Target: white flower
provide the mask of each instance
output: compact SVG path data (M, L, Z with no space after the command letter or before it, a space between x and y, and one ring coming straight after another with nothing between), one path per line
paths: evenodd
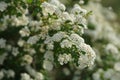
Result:
M22 37L25 37L30 35L30 32L27 26L23 28L19 31L19 32Z
M86 52L89 56L93 58L96 57L94 50L90 47L91 46L84 43L81 43L79 46L81 50Z
M81 55L78 60L78 62L79 66L77 66L81 69L82 69L88 66L90 60L89 59L87 55Z
M72 47L72 43L68 40L67 39L63 40L60 44L62 49L63 48L71 48Z
M7 54L7 53L4 53L0 55L0 64L1 66L6 58Z
M60 4L59 0L52 0L49 2L53 5L58 6Z
M39 39L39 37L35 35L36 36L29 37L27 41L27 43L32 45L35 44L36 44L36 43Z
M13 56L17 56L19 53L18 48L13 47L12 50L12 52Z
M82 50L86 53L84 54L81 53L80 55L82 56L79 57L78 64L80 64L79 67L82 68L89 66L92 66L94 63L96 56L95 52L94 52L90 46L84 43L82 43L86 45L82 45L81 50Z
M1 1L0 4L0 11L2 12L7 8L8 4L3 1Z
M72 58L71 54L61 54L58 56L58 60L61 65L66 64L72 60Z
M76 18L74 22L77 22L77 24L81 24L81 29L84 29L82 28L83 26L86 30L87 28L86 24L87 26L87 22L85 18L80 15L76 15Z
M24 49L24 51L30 53L28 54L32 55L36 53L36 50L33 48L26 48L28 49Z
M114 70L112 69L108 69L108 70L104 72L104 78L107 79L111 79L111 78L114 74Z
M115 63L114 68L116 71L120 71L120 62L116 62L118 63Z
M0 48L5 48L6 44L6 40L2 38L0 38Z
M96 55L93 49L88 45L84 43L83 42L80 46L80 49L85 52L85 56L89 59L88 66L92 66L95 60L96 56Z
M54 48L54 47L53 43L48 43L47 46L48 51L49 50L53 50Z
M100 74L98 73L93 73L92 77L93 77L94 80L101 80Z
M115 72L111 77L110 80L120 80L120 73L119 72Z
M27 64L31 64L33 60L33 58L29 55L25 54L27 55L24 55L22 59L23 59L24 62L23 65L27 63Z
M5 76L4 75L3 71L0 71L0 80L3 80L1 79Z
M59 8L63 11L67 10L66 9L65 5L61 4L59 4Z
M7 71L7 76L8 78L12 77L12 79L15 75L15 72L14 71L10 69L10 70Z
M56 30L60 30L61 28L61 24L62 20L60 19L56 20L50 20L51 24L49 25L50 29Z
M76 14L74 15L80 14L84 15L88 12L86 10L81 8L78 4L75 4L73 10L72 8L71 13Z
M18 6L20 7L16 9L20 12L22 12L22 14L25 14L23 15L28 14L29 10L28 12L28 8L23 8L22 6Z
M1 24L0 31L3 31L7 29L8 27L8 25L9 15L4 15L3 19L3 23Z
M84 0L80 0L79 2L80 4L84 4L85 3Z
M23 15L19 17L16 17L15 15L11 17L12 22L11 22L13 26L23 26L27 25L29 21L28 17L27 17L24 15Z
M52 40L58 42L62 40L62 38L66 38L64 37L66 36L64 32L59 32L57 33L52 36Z
M33 80L30 76L30 75L26 73L22 73L21 76L21 80Z
M60 9L60 10L65 11L66 7L57 0L52 0L49 2L53 5L54 5Z
M42 28L40 26L43 24L41 19L41 21L32 21L32 20L29 22L30 30L36 32L40 30Z
M35 80L44 80L44 77L42 73L38 72L37 72L35 76Z
M27 72L33 77L36 78L33 80L43 80L44 78L43 74L40 72L38 72L33 68L29 65L27 65L26 68Z
M72 17L71 16L68 12L63 12L61 15L62 20L64 21L68 20L73 21Z
M49 36L48 35L44 41L45 44L52 43L52 37Z
M21 47L23 47L23 46L25 42L24 40L20 39L19 40L17 44Z
M84 43L84 39L77 34L74 33L70 35L70 38L72 42L78 45L81 45L79 44Z
M53 69L53 65L51 61L45 60L43 62L43 68L46 70L51 71Z
M117 47L112 44L108 44L105 49L106 49L106 51L109 55L109 53L116 54L120 52L118 50Z
M41 4L42 10L43 8L42 13L45 15L43 16L47 16L49 12L50 16L51 15L55 12L56 6L53 5L49 3L45 2Z
M46 51L44 55L45 60L48 60L53 61L54 59L53 52L51 51Z

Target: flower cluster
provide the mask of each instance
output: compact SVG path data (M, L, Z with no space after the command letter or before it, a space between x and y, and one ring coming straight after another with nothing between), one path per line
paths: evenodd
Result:
M80 5L82 4L83 6L81 7L83 7L89 11L92 10L92 15L90 15L88 19L88 23L87 25L88 29L85 30L84 35L83 34L84 41L83 39L79 38L79 40L75 40L75 38L74 38L76 46L78 43L83 45L80 46L80 49L81 47L82 51L87 50L87 53L92 52L92 50L88 50L89 46L90 45L83 44L85 40L86 43L90 44L95 51L96 55L95 65L86 69L86 68L82 70L75 70L73 67L73 65L69 66L66 66L62 67L61 73L60 71L57 75L61 76L57 78L57 80L63 80L61 79L68 80L119 80L120 78L120 42L120 38L119 25L116 26L116 15L111 8L110 10L109 7L104 7L98 2L101 0L88 0L87 4L86 1L87 0L83 0L85 1L85 5L83 4L82 0L80 0ZM86 54L78 58L78 64L83 66L79 66L80 68L83 67L87 64L85 63L89 63L90 58L88 56L90 55ZM66 55L66 57L60 58L63 65L65 62L69 62L69 60L71 60L69 56L64 53L63 55ZM69 43L68 47L70 47L72 45ZM65 42L63 47L67 46L66 45ZM67 43L69 42L65 40L66 44ZM58 74L63 74L62 76ZM74 34L73 38L75 36ZM64 77L64 78L62 77L63 75ZM62 56L61 54L60 57ZM67 59L65 58L68 57ZM79 42L77 41L81 41ZM90 64L92 64L91 62Z
M79 5L75 4L73 8L69 11L67 11L65 6L57 0L44 1L38 0L19 0L11 1L2 0L4 1L0 1L0 64L1 66L0 79L18 79L18 77L22 80L43 80L48 78L42 75L46 74L46 71L51 71L55 67L70 63L71 66L71 64L78 68L82 69L89 66L93 65L96 56L94 50L87 44L85 42L81 35L84 33L84 29L88 28L86 27L87 21L86 23L86 18L85 16L89 13L84 9L79 6ZM7 77L3 76L5 75L9 76Z
M84 8L88 10L88 11L92 9L93 13L94 14L90 16L88 20L88 29L86 30L85 31L84 37L85 41L93 47L95 51L97 56L96 57L95 66L90 68L88 69L90 70L80 71L76 70L74 73L74 75L73 80L82 80L80 79L89 80L119 80L120 78L120 67L119 69L120 63L120 36L116 29L117 29L120 27L118 26L115 27L114 22L116 20L116 16L114 12L108 8L103 7L100 3L95 1L88 1L90 2L86 5L84 5ZM88 59L83 59L84 61ZM70 71L72 72L71 69Z

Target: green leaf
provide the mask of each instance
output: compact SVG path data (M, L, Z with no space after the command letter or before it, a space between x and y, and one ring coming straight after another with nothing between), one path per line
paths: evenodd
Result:
M34 1L32 0L27 0L27 3L30 4Z
M80 26L84 28L85 26L82 24L77 24Z
M66 20L65 23L70 23L71 21L70 20Z
M94 12L90 11L84 16L86 18L90 16L88 15L92 15L92 13Z

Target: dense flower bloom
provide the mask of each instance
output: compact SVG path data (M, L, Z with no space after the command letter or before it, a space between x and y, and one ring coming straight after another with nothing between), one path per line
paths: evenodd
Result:
M94 62L96 56L94 51L91 46L85 43L84 39L82 37L83 32L84 34L84 29L87 29L87 18L85 17L88 13L88 11L84 9L77 4L75 4L73 8L71 8L69 12L64 5L58 0L34 0L12 0L8 1L4 0L6 2L0 2L0 11L3 12L5 11L5 14L3 13L0 14L0 64L5 69L0 75L0 79L4 78L7 79L19 79L16 77L18 77L22 80L47 80L47 73L51 72L52 70L56 69L57 66L62 66L66 65L71 67L71 64L74 68L78 69L78 68L82 69L86 67L90 67ZM66 75L69 75L69 72L67 72ZM6 76L8 77L4 77L4 74Z

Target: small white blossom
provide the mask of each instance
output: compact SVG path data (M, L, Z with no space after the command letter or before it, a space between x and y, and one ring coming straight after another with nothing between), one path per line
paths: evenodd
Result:
M62 17L63 21L67 21L68 20L73 21L73 20L71 16L68 12L63 12L61 15L61 19Z
M4 74L2 70L0 72L0 80L2 80L2 79L4 76Z
M34 76L34 80L44 80L44 75L40 72L38 72L33 68L29 65L27 65L26 68L27 71L33 78Z
M9 15L4 15L3 19L3 23L0 28L0 31L3 31L7 29L8 27Z
M115 63L114 68L116 71L120 71L120 62L116 62L118 63Z
M61 54L58 56L58 60L61 65L66 64L72 60L72 58L71 54Z
M21 39L18 41L18 45L21 47L23 47L23 46L25 42L25 41Z
M118 50L117 47L112 44L108 44L105 49L106 49L106 51L109 55L109 53L116 54L120 52Z
M56 30L60 30L61 28L61 24L62 20L60 19L56 20L50 20L51 24L49 25L50 27L50 29Z
M53 65L51 61L45 60L43 62L43 68L46 70L51 71L53 69Z
M38 72L37 72L35 76L35 80L44 80L44 77L42 73Z
M28 24L29 22L28 16L27 18L25 15L23 15L19 17L16 17L15 15L11 17L13 27L14 26L24 26Z
M46 44L54 42L52 41L52 37L49 36L48 35L44 41L45 45Z
M0 65L2 65L4 61L5 60L7 55L9 54L6 53L4 53L0 55Z
M39 42L39 37L35 35L36 36L32 36L28 38L27 43L32 45L37 43L38 40Z
M72 46L72 42L70 42L70 41L66 39L64 40L60 43L62 49L63 48L71 48Z
M112 69L108 69L108 70L104 72L104 78L106 79L110 79L114 74L114 70Z
M53 5L58 6L60 4L59 0L52 0L49 2Z
M7 71L7 77L10 78L11 77L12 79L15 75L15 72L14 71L10 69L10 70Z
M79 44L84 43L84 39L77 34L74 33L70 35L70 40L71 38L72 42L79 45Z
M58 42L62 40L64 37L65 39L65 35L66 36L64 32L59 32L57 33L52 36L52 40Z
M65 11L66 9L66 7L62 4L60 4L59 7L62 11Z
M17 56L19 53L18 48L13 47L12 50L12 52L13 56Z
M85 54L83 54L79 57L78 64L81 64L79 65L80 68L83 68L88 66L92 66L95 60L96 57L95 53L90 46L85 44L85 45L84 45L81 47L81 50L85 51ZM83 43L84 44L84 43Z
M75 14L75 15L79 14L83 15L87 14L87 10L86 10L82 8L77 4L75 4L73 10L72 8L71 13Z
M8 4L3 1L0 1L0 11L2 12L7 8Z
M80 4L84 4L84 0L80 0L79 2Z
M23 61L22 65L27 64L31 64L33 62L33 58L29 55L25 54L27 55L24 55L22 59L23 59L24 63Z
M100 74L98 73L93 73L92 77L93 77L94 80L101 80Z
M48 51L49 50L53 50L54 48L54 47L53 43L48 43L47 46Z
M48 60L53 61L54 60L54 56L52 51L46 51L44 55L45 60Z
M5 48L6 44L6 40L2 38L0 38L0 48Z
M87 67L90 60L89 60L88 56L84 55L81 55L78 60L79 68L83 69L83 68Z
M30 76L30 75L26 73L22 73L21 76L21 80L33 80Z
M30 32L27 26L23 28L19 31L19 32L22 37L25 37L30 35Z
M55 12L56 6L50 4L50 3L45 2L41 4L41 6L43 10L42 9L44 16L47 16L49 13L51 15Z

